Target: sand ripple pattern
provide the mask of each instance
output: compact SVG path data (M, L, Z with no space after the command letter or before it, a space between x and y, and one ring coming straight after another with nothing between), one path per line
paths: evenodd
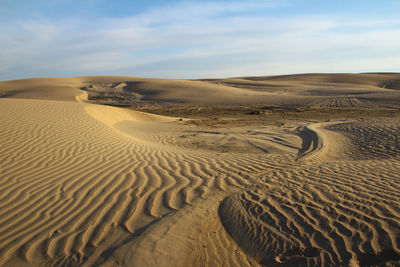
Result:
M276 168L279 160L261 163L263 157L257 156L250 159L243 157L219 157L196 152L188 153L170 146L138 140L121 135L114 130L89 116L84 109L84 104L58 101L28 100L7 99L1 101L0 110L2 114L1 119L0 138L3 144L0 148L1 175L0 180L0 266L18 258L31 263L41 254L54 265L69 265L80 264L97 265L106 249L121 240L112 237L123 233L135 236L147 226L166 215L192 203L196 198L205 198L213 188L224 191L230 186L241 187L251 184L249 173Z
M398 133L396 124L388 121L384 125L371 121L367 123L350 123L331 126L328 128L340 131L347 130L347 137L353 141L351 155L361 159L352 161L332 160L318 164L305 162L297 166L274 171L258 177L261 184L226 197L219 207L219 214L223 224L228 232L244 250L255 258L260 263L269 266L365 266L384 264L398 264L400 257L400 180L398 154ZM369 160L365 160L365 149L370 149Z
M125 242L134 242L153 225L201 199L205 199L216 190L227 195L218 209L223 226L240 247L261 264L291 266L327 266L380 264L400 260L400 175L398 121L346 123L328 126L337 133L330 134L312 126L300 129L298 134L303 143L298 153L263 153L217 154L174 146L162 136L143 139L123 134L90 116L85 110L86 104L60 101L0 99L0 140L0 265L33 264L44 263L57 266L98 266L110 259L112 248L122 247ZM210 255L218 255L219 247L229 242L229 236L219 235L210 246ZM342 133L347 141L338 150L335 141ZM348 162L337 156L339 152L354 160Z
M351 123L342 123L329 126L328 129L339 132L350 138L361 155L357 154L357 159L374 159L400 158L400 120L395 118L391 118L389 119L384 119L353 122Z

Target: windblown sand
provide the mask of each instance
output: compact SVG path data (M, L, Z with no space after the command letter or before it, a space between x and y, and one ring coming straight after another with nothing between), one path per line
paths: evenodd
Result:
M171 80L124 77L93 77L34 79L0 82L0 266L400 266L400 74L346 74L324 75L311 74L285 76L198 80ZM136 110L150 111L168 116L145 113Z

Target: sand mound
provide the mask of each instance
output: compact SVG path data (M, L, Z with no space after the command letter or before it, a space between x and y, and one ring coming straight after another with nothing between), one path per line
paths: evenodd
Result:
M143 122L151 122L149 121L164 122L175 121L177 118L168 117L136 111L114 107L101 106L97 105L85 105L85 111L91 116L109 126L113 126L117 123L124 121Z
M44 99L51 100L74 101L76 100L76 96L81 94L79 88L82 84L82 78L36 78L34 79L25 79L21 80L9 81L0 82L0 97L7 97L25 99Z
M298 156L297 161L302 162L322 162L336 160L340 159L343 160L347 158L347 152L348 148L352 146L351 142L345 137L341 135L331 131L325 130L332 124L337 124L335 123L315 123L300 127L297 129L298 133L302 140L302 145L298 152Z

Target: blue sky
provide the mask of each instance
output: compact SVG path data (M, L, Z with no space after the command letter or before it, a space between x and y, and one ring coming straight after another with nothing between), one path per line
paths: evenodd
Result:
M0 0L0 80L34 77L61 77L91 75L123 75L149 77L184 78L203 78L319 72L378 72L399 71L400 61L400 0L370 1L315 0L223 1L160 1L52 0L44 1Z

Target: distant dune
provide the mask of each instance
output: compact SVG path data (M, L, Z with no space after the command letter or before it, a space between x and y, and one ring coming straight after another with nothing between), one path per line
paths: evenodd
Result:
M219 79L186 80L113 77L40 78L0 82L0 231L0 266L399 266L400 260L400 73L369 73L365 74L309 74ZM141 112L139 110L156 110L160 115Z
M360 105L372 103L382 105L398 105L397 99L400 95L400 74L301 74L295 75L217 79L190 80L156 79L128 77L88 77L66 78L42 78L0 82L0 95L16 98L61 100L74 101L79 89L85 90L92 98L108 96L109 98L118 97L120 102L131 102L180 103L194 105L315 105L321 102L325 105L332 102L345 103L344 99L349 99L353 104Z

